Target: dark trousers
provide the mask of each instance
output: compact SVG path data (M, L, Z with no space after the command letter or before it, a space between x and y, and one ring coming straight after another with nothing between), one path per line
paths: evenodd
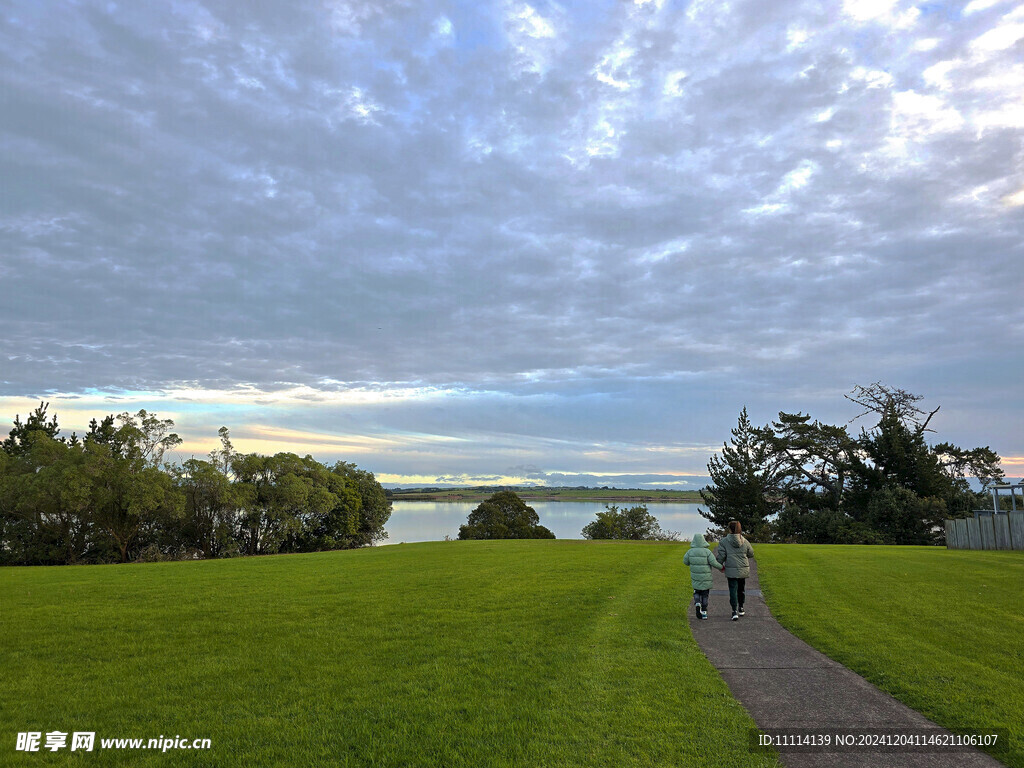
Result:
M731 608L734 612L740 607L744 607L745 591L745 578L733 578L729 577L728 582Z
M709 588L704 590L694 590L694 603L701 605L703 610L707 610L709 595Z

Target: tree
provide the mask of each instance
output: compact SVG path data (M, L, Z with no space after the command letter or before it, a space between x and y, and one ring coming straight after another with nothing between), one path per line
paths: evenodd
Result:
M314 493L314 484L306 475L303 460L293 453L279 453L273 456L254 454L239 456L232 462L232 471L236 478L239 506L242 514L239 537L242 553L251 555L276 553L284 549L297 550L297 541L302 537L304 526L312 528L315 524L304 516L318 517L327 513L338 500L328 493Z
M769 456L780 461L779 468L789 480L788 488L797 487L810 492L818 503L838 510L849 479L859 468L859 457L857 444L850 436L845 426L836 426L810 420L809 414L780 412L778 421L756 431L758 439L767 446Z
M1002 482L1006 477L1000 465L1001 461L999 455L988 446L965 450L949 443L944 442L933 446L932 451L942 470L950 479L956 489L966 494L971 490L966 478L973 477L978 479L984 488L996 483Z
M230 439L230 434L227 426L223 426L218 430L218 434L222 448L210 452L209 457L210 463L222 473L226 476L230 475L232 461L240 455L235 450Z
M714 484L699 491L709 510L700 510L701 515L714 525L709 532L718 537L727 533L727 523L736 519L751 538L768 539L769 519L781 511L784 489L789 474L788 465L790 458L787 454L774 451L764 433L752 428L745 406L739 414L737 426L731 430L732 437L729 444L723 444L722 457L712 456L707 468Z
M236 502L237 496L235 488L219 467L208 461L188 459L174 472L178 485L184 496L185 521L181 531L181 543L198 548L206 558L237 554L238 515Z
M35 521L37 541L43 550L38 552L41 562L75 564L88 554L91 544L91 526L90 510L93 494L92 481L86 468L86 455L79 445L69 445L59 441L38 435L33 438L29 457L36 470L23 475L19 497L19 506L25 519Z
M125 458L131 457L147 466L160 469L166 451L180 445L182 441L178 435L170 431L174 425L173 419L162 420L142 409L135 415L126 412L116 415L108 415L99 422L92 418L85 440L94 444L104 445L113 453Z
M128 439L147 465L157 468L161 467L166 451L181 444L183 440L175 433L171 432L174 426L173 420L169 419L162 420L143 409L133 416L126 412L119 415L118 420L125 431Z
M125 561L138 558L221 557L242 553L269 553L337 549L369 545L387 536L384 527L391 513L391 503L373 474L341 461L329 468L309 456L302 458L292 454L242 456L233 449L227 427L219 429L220 448L210 453L209 461L190 459L178 465L167 464L167 452L181 443L172 423L144 410L92 419L83 440L60 438L56 417L50 417L44 402L23 421L17 416L9 437L0 444L0 563L21 565Z
M856 387L848 398L866 409L857 418L870 414L877 415L877 423L863 430L857 442L864 461L852 485L847 509L855 519L864 520L890 543L905 544L937 543L944 533L943 519L951 515L961 517L967 514L977 500L966 479L968 472L986 484L1002 477L998 455L986 447L966 450L945 442L931 448L924 439L928 426L939 408L927 412L917 406L924 397L876 383L868 387Z
M183 515L184 500L169 474L159 469L164 451L181 442L177 435L169 432L174 422L170 420L159 420L142 409L135 417L127 413L106 417L99 423L94 418L84 439L87 470L91 474L93 493L91 508L94 523L109 535L122 562L128 562L131 551L142 543L141 539Z
M869 499L863 520L868 526L879 534L884 543L893 544L914 544L921 545L934 543L934 538L924 515L925 501L910 489L896 485L886 485L875 492Z
M605 510L597 513L596 519L583 528L582 535L587 539L638 540L675 540L679 535L662 530L656 518L648 512L646 505L640 505L620 510L616 505L606 506Z
M618 507L606 505L605 510L597 512L596 519L585 526L582 531L582 536L586 539L621 539L621 522Z
M371 472L358 469L355 464L338 461L330 471L354 481L360 498L359 526L350 546L367 546L386 539L388 535L384 528L392 513L392 504L383 488Z
M467 524L460 526L458 537L460 540L473 539L554 539L554 535L550 530L539 524L539 517L533 508L529 507L518 495L510 491L503 491L494 494L475 508L468 516Z
M90 527L88 511L90 502L90 480L84 471L82 445L56 439L56 422L52 421L53 430L34 429L22 434L13 455L0 451L0 562L24 564L61 564L78 562L90 549Z
M253 454L237 456L231 466L236 480L237 502L241 511L239 538L241 551L246 554L331 550L361 546L365 541L361 534L362 518L362 501L357 480L343 472L333 471L309 456L301 458L293 453L279 453L273 456Z
M884 543L905 544L941 542L943 517L966 515L978 501L966 478L976 477L986 484L1003 477L998 455L988 447L965 450L945 442L930 447L925 435L934 431L929 426L939 409L926 410L918 406L924 397L876 382L868 387L857 386L845 397L863 410L848 423L872 415L878 419L854 439L844 426L826 425L802 414L779 413L779 421L756 431L768 445L771 455L781 458L789 478L786 493L786 507L778 516L776 530L781 539L807 542Z
M864 409L860 414L851 419L850 423L871 413L879 415L891 414L900 422L906 425L914 434L922 435L926 432L934 432L927 426L940 409L941 405L928 413L916 405L924 399L921 395L913 394L905 390L876 382L866 387L857 385L843 397Z
M356 547L364 544L360 534L363 518L363 501L356 478L332 470L308 456L303 460L306 465L306 476L312 484L311 498L318 496L323 499L329 499L329 504L318 514L304 516L302 537L295 543L300 551L322 551Z
M22 457L30 452L33 437L41 435L53 440L58 440L59 428L56 415L47 421L47 411L50 403L40 402L39 406L28 416L26 422L21 422L20 415L16 415L13 428L0 447L6 454L16 457Z

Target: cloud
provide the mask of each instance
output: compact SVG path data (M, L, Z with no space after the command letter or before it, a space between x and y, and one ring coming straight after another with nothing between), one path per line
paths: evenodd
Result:
M900 10L898 0L843 0L843 13L856 22L863 23L874 22L898 29L906 29L914 26L920 15L920 10L913 6Z
M521 73L544 75L561 46L556 28L557 22L553 16L545 16L529 3L515 1L506 3L504 15L504 25L508 41L516 54L515 61L516 69Z
M1003 22L972 40L970 44L970 49L975 52L988 53L1005 50L1016 44L1024 35L1024 13L1016 12L1004 18ZM1009 21L1012 17L1013 23Z
M1023 454L1011 413L994 416L990 402L1018 408L1006 383L1021 373L1022 311L1015 276L1021 263L1022 72L1017 53L1023 16L1011 4L976 0L957 18L900 2L846 2L838 16L809 3L579 4L516 2L466 5L319 1L314 2L113 6L16 2L1 33L0 173L13 193L1 199L0 395L10 416L44 396L68 405L70 419L105 410L137 405L174 414L194 445L203 448L225 421L255 446L306 445L341 459L347 449L378 470L404 476L497 476L522 463L569 475L699 473L745 403L767 418L783 407L842 417L841 392L878 378L926 394L952 413L948 438Z
M999 4L1006 0L971 0L964 8L962 12L964 16L965 16L982 11Z

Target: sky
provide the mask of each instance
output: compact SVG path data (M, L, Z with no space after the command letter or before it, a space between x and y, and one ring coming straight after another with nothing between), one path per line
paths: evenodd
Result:
M143 408L175 421L183 459L212 449L224 424L240 451L287 451L355 462L389 485L527 483L695 488L745 405L756 424L786 409L841 424L858 414L842 394L876 381L924 395L940 440L997 450L1009 475L1024 475L1024 278L1024 4L995 0L958 3L674 0L525 2L406 0L116 3L0 0L0 416L11 420L45 399L67 433L95 416Z

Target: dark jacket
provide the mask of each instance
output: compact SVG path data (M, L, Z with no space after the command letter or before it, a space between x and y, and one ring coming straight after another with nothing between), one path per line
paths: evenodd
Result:
M725 575L729 578L747 578L750 574L748 558L754 558L754 553L750 544L741 534L729 534L719 543L716 553L717 562L725 564Z

